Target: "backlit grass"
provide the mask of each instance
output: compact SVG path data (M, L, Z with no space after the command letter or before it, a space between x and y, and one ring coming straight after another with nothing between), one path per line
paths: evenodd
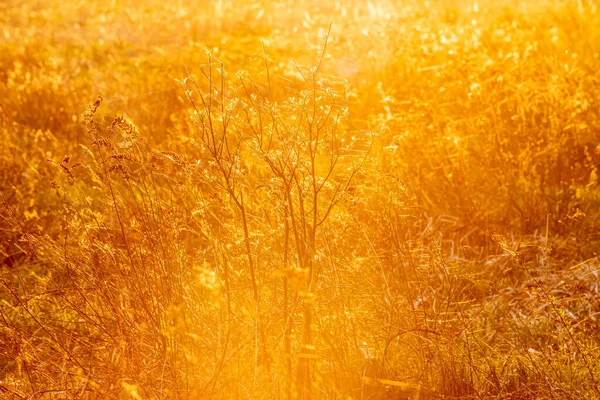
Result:
M597 1L326 1L65 1L6 0L0 4L0 392L6 398L261 399L600 399L600 263L598 164L600 157L600 12Z

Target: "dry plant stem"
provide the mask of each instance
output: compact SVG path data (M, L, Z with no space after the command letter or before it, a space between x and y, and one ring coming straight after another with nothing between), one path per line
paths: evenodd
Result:
M136 289L139 295L142 297L141 282L133 257L124 225L118 205L118 203L108 171L105 163L102 163L103 172L106 179L106 184L109 190L111 198L122 236L126 249L131 268L134 274L136 285ZM161 335L159 323L156 320L154 315L150 310L146 302L142 300L142 306L158 335ZM99 143L95 143L98 150L98 152L104 160L105 159L102 147ZM94 139L97 142L99 138L97 135ZM91 123L96 123L92 119Z
M220 374L223 368L228 349L231 333L231 328L233 315L231 308L231 296L229 278L229 264L227 260L225 252L221 249L222 261L222 266L224 278L225 293L224 293L227 303L227 330L222 352L213 375L206 387L204 388L203 392L210 386L212 386L211 392L214 392ZM216 250L217 248L217 243L213 243ZM218 257L217 253L214 258Z
M579 354L580 354L592 381L592 388L600 398L600 389L593 371L587 356L581 347L579 343L574 337L570 327L564 319L563 315L556 305L554 300L548 293L541 283L534 277L530 270L517 256L517 260L527 272L527 273L534 282L540 289L546 298L548 300L559 319L561 324L566 331L571 341L576 348Z
M91 324L101 330L116 344L117 340L113 334L111 334L101 322L102 318L94 305L85 294L83 289L79 284L74 283L74 288L92 311L98 320L93 320L90 316L78 307L66 296L62 296L65 302L70 305L79 315ZM75 211L81 223L85 226L84 219L79 208L75 204L67 192L63 192L62 199L64 207L67 207ZM71 269L68 255L67 254L67 236L68 228L67 221L65 221L65 229L67 230L63 247L65 267L71 277ZM74 184L76 187L81 199L83 199L90 210L92 210L91 206L83 194L79 186L76 181ZM91 246L92 240L89 230L86 225L85 234ZM92 212L97 227L101 226L93 213ZM55 283L54 283L56 290L60 292L60 287Z
M230 117L225 109L226 98L225 93L225 68L223 64L220 65L220 80L219 99L213 99L213 88L216 88L213 74L212 57L209 55L209 65L208 74L204 69L200 69L209 83L209 94L207 100L194 79L188 71L188 75L201 99L206 116L206 121L201 121L203 132L201 138L206 148L221 172L224 183L214 182L219 186L224 189L234 203L241 215L245 246L249 269L255 306L255 382L258 372L259 360L264 342L261 338L263 334L261 327L260 302L256 270L252 253L246 208L244 202L244 193L241 188L236 194L237 178L234 172L235 167L229 145L228 128ZM222 121L221 136L217 134L217 129L213 122L213 102L220 101L220 117ZM189 93L188 98L198 115L202 111L197 108ZM228 168L225 164L226 159L230 164Z
M291 349L290 338L293 321L289 313L288 302L289 304L288 281L288 277L287 273L290 267L289 258L289 237L290 233L287 204L283 206L284 211L283 215L284 219L284 251L283 266L284 270L283 285L283 303L284 339L285 367L286 371L285 386L286 399L290 400L292 396L292 372Z
M255 304L259 304L257 277L251 246L246 198L255 192L251 190L245 191L235 170L233 158L241 154L242 143L258 154L281 184L284 227L284 269L290 266L289 237L293 234L295 255L298 267L306 275L302 294L302 311L301 346L294 390L290 388L291 368L291 358L286 360L287 391L291 397L309 398L311 390L310 360L315 356L312 343L312 316L313 288L318 279L315 264L317 232L343 197L352 181L366 159L368 152L356 163L351 166L347 177L333 186L328 200L324 194L324 189L332 177L341 157L336 124L343 110L334 103L324 115L317 107L321 94L317 86L319 72L323 61L329 35L329 31L316 67L307 76L300 67L296 66L306 85L310 85L310 90L297 108L298 117L294 126L288 126L274 111L259 85L249 79L250 87L240 78L242 87L253 110L257 110L256 121L247 107L243 109L248 124L241 126L226 109L225 82L224 68L221 64L220 86L215 84L211 58L207 70L201 69L209 87L209 93L205 95L189 72L188 77L200 97L201 109L188 91L188 99L194 108L201 131L201 138L222 179L212 182L226 192L240 213L246 253L249 265ZM287 354L291 353L290 337L293 314L289 309L289 283L284 274L284 348ZM285 138L286 131L302 129L302 142L292 143L279 154L272 152L273 142ZM330 166L322 178L317 171L317 155L326 153ZM228 121L232 121L240 137L240 144L230 146L231 141L227 134ZM247 140L245 129L250 129L256 141ZM327 138L331 140L331 150L325 150L324 145ZM270 88L270 78L265 50L263 56L267 65L267 78ZM258 364L258 351L260 346L257 341L255 356ZM257 324L257 340L261 335L260 324ZM222 127L216 128L216 120L222 121ZM330 132L325 126L331 122ZM259 95L251 94L252 89Z
M64 352L81 370L85 374L87 379L93 381L93 379L88 371L79 361L44 325L32 314L27 306L14 291L9 284L3 280L5 279L0 279L4 287L10 292L14 299L18 302L20 306L45 333L61 348Z
M550 395L554 400L554 391L555 389L549 377L540 367L535 361L532 356L529 352L526 345L522 340L519 333L518 328L514 322L509 319L506 315L503 316L513 331L517 340L521 346L521 348L531 363L531 364L540 378L543 378L545 382L548 387ZM562 379L561 378L559 373L554 367L551 361L547 356L545 352L542 352L546 362L558 380ZM527 324L522 323L523 327ZM577 388L573 388L574 389L577 393Z

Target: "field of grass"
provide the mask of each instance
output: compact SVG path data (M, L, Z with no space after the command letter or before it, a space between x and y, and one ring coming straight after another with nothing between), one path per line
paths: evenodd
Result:
M600 4L595 0L350 0L80 1L4 0L0 2L0 398L19 399L600 399Z

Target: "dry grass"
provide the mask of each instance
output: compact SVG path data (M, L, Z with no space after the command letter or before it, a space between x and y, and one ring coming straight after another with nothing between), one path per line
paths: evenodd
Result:
M102 2L7 0L0 4L0 392L5 398L69 398L482 399L600 399L600 260L598 165L600 158L600 5L595 1L385 1L229 1L188 3L182 1Z

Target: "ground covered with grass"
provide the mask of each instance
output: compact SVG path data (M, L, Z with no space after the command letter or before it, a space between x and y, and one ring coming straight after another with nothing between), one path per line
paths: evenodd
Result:
M141 399L600 399L600 187L600 6L595 0L297 1L287 0L190 2L180 1L77 1L6 0L0 3L0 395L17 399L126 398Z

